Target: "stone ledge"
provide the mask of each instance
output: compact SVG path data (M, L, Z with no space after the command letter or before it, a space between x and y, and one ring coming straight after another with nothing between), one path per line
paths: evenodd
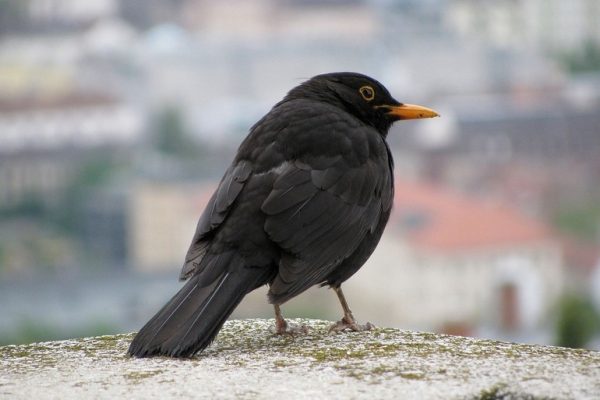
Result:
M597 399L600 395L600 352L518 344L380 328L369 332L332 335L326 333L330 322L315 320L291 320L310 326L310 334L295 338L274 336L271 332L274 320L234 320L226 323L213 345L199 356L189 360L179 360L166 358L132 359L124 355L133 334L99 337L25 345L0 347L0 398L58 398L62 399L101 398L146 398L319 399L323 398L422 399Z

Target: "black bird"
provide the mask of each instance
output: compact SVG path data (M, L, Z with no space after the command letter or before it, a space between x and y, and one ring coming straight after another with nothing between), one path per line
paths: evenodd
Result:
M267 297L275 308L277 333L293 332L282 317L279 306L314 285L328 285L336 291L344 311L344 318L332 327L334 331L371 329L372 324L359 325L355 320L342 293L341 285L363 265L376 247L389 217L393 199L393 161L386 139L389 128L397 120L436 117L437 112L424 107L400 103L376 80L362 74L345 72L318 75L294 88L261 119L250 130L200 218L180 276L187 284L138 332L127 352L136 358L157 355L190 357L210 344L228 317L246 294L265 284L271 285Z

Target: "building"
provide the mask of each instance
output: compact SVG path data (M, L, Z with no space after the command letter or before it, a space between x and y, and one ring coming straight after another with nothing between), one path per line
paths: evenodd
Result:
M131 190L127 214L128 218L127 227L129 264L136 270L146 272L158 272L170 270L177 271L183 264L184 258L194 233L196 224L216 185L210 184L202 185L178 182L147 181L137 183Z
M88 23L97 19L114 15L118 10L118 2L115 0L95 0L84 4L76 0L30 0L27 5L28 13L32 21L39 24L62 24L69 26Z
M348 292L355 292L363 301L355 300L354 308L357 315L371 315L374 320L386 325L434 330L461 334L476 335L482 333L498 337L512 338L534 332L547 322L551 307L562 291L563 270L560 246L545 226L524 216L514 209L457 193L436 185L398 180L396 184L395 208L381 243L367 264L346 285Z
M65 189L79 166L84 162L90 151L113 148L123 150L135 143L140 138L142 123L142 116L138 110L126 103L112 97L97 95L68 94L63 96L44 98L0 99L0 182L0 206L10 206L18 203L29 196L53 197Z
M554 52L580 50L586 42L600 45L600 4L595 0L573 0L569 1L553 0L505 0L491 1L469 0L452 0L449 5L448 22L459 34L480 40L484 39L500 47L518 49L538 49Z
M589 96L585 102L569 101L572 84L562 89L531 90L527 93L488 94L455 96L449 97L445 108L440 106L443 118L438 121L393 129L414 131L390 133L390 139L397 153L398 168L405 173L447 183L451 186L505 200L528 214L547 218L565 203L587 201L593 198L600 169L600 137L597 133L600 129L600 103L597 97ZM410 159L414 159L411 165L406 165ZM597 88L595 83L589 88Z

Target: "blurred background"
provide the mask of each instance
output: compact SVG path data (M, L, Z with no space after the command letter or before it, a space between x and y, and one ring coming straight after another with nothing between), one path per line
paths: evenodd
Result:
M317 73L356 70L381 80L398 100L436 108L443 118L396 124L388 138L397 163L395 210L378 249L364 268L343 286L356 318L379 325L526 342L600 349L600 3L596 0L294 0L0 0L0 344L17 343L138 330L180 286L177 276L200 213L250 126L291 88ZM338 319L342 313L334 293L326 289L314 289L283 306L285 316ZM233 317L272 317L263 288L247 297Z

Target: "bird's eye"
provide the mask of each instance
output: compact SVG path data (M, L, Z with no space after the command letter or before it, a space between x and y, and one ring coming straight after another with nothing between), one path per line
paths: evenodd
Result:
M373 88L370 86L364 86L360 87L359 92L363 98L367 101L369 101L373 100L375 96L375 92Z

